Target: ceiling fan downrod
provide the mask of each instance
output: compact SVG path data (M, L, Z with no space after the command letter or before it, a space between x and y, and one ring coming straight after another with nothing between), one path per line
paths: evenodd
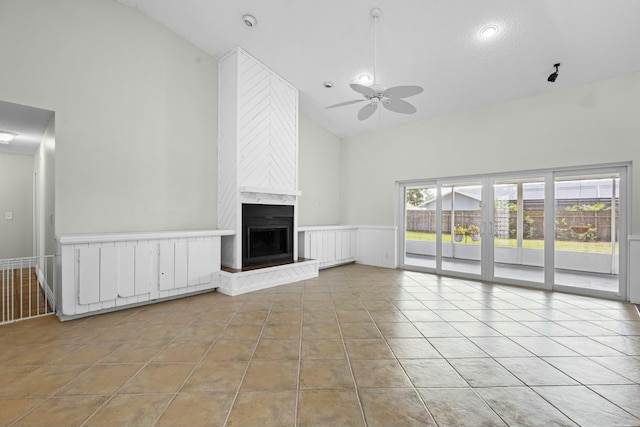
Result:
M379 17L380 17L381 9L377 8L373 8L370 13L374 20L374 56L373 67L374 72L373 78L374 76L373 86L377 86L377 29L377 25Z
M381 10L378 8L373 8L370 12L371 16L374 20L374 41L373 86L365 86L361 84L355 83L349 85L355 91L363 95L363 99L348 101L325 107L328 109L368 101L368 104L361 108L358 113L358 119L362 121L370 117L377 110L379 103L386 109L395 112L405 114L414 114L417 110L413 105L403 99L419 94L423 91L422 87L416 86L397 86L386 89L378 85L377 74L377 22L380 16Z

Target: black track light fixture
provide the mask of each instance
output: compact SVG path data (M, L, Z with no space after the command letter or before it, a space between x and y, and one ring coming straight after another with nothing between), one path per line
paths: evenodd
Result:
M548 79L548 82L555 82L558 76L558 68L560 65L560 63L555 63L554 66L556 70L556 71L549 75Z

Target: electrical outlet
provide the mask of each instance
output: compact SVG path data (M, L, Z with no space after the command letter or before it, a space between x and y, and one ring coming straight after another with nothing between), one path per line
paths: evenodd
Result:
M13 213L11 212L5 212L5 220L12 220L13 218Z

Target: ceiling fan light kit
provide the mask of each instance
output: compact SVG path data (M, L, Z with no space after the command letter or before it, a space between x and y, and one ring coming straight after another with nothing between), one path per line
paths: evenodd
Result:
M369 75L365 74L363 74L358 77L358 81L362 84L366 84L370 82L371 79Z
M377 76L377 22L382 11L378 8L373 8L370 13L374 21L374 62L373 85L367 86L361 84L353 83L349 86L355 91L363 95L363 99L351 100L326 107L326 109L335 108L367 101L370 102L359 110L358 115L358 119L362 121L370 117L377 110L380 103L386 109L393 112L404 114L414 114L417 110L413 105L402 99L416 95L422 92L424 88L417 86L395 86L388 89L378 85ZM363 79L364 75L359 77L360 83L367 83Z

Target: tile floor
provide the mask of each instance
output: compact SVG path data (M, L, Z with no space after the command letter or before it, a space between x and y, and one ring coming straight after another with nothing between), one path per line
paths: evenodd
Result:
M62 323L51 316L0 327L0 424L22 426L82 425L87 426L424 426L640 426L640 318L632 304L436 276L428 274L350 265L322 271L316 279L232 298L214 293Z
M619 275L583 272L557 269L554 272L554 284L574 288L591 289L616 293L619 288ZM507 281L512 280L518 280L544 284L545 276L545 271L543 267L536 267L521 265L496 263L494 265L494 277L499 277ZM460 259L443 258L442 268L449 271L475 274L480 275L482 262ZM436 256L420 256L412 254L405 254L405 264L410 266L436 269Z

